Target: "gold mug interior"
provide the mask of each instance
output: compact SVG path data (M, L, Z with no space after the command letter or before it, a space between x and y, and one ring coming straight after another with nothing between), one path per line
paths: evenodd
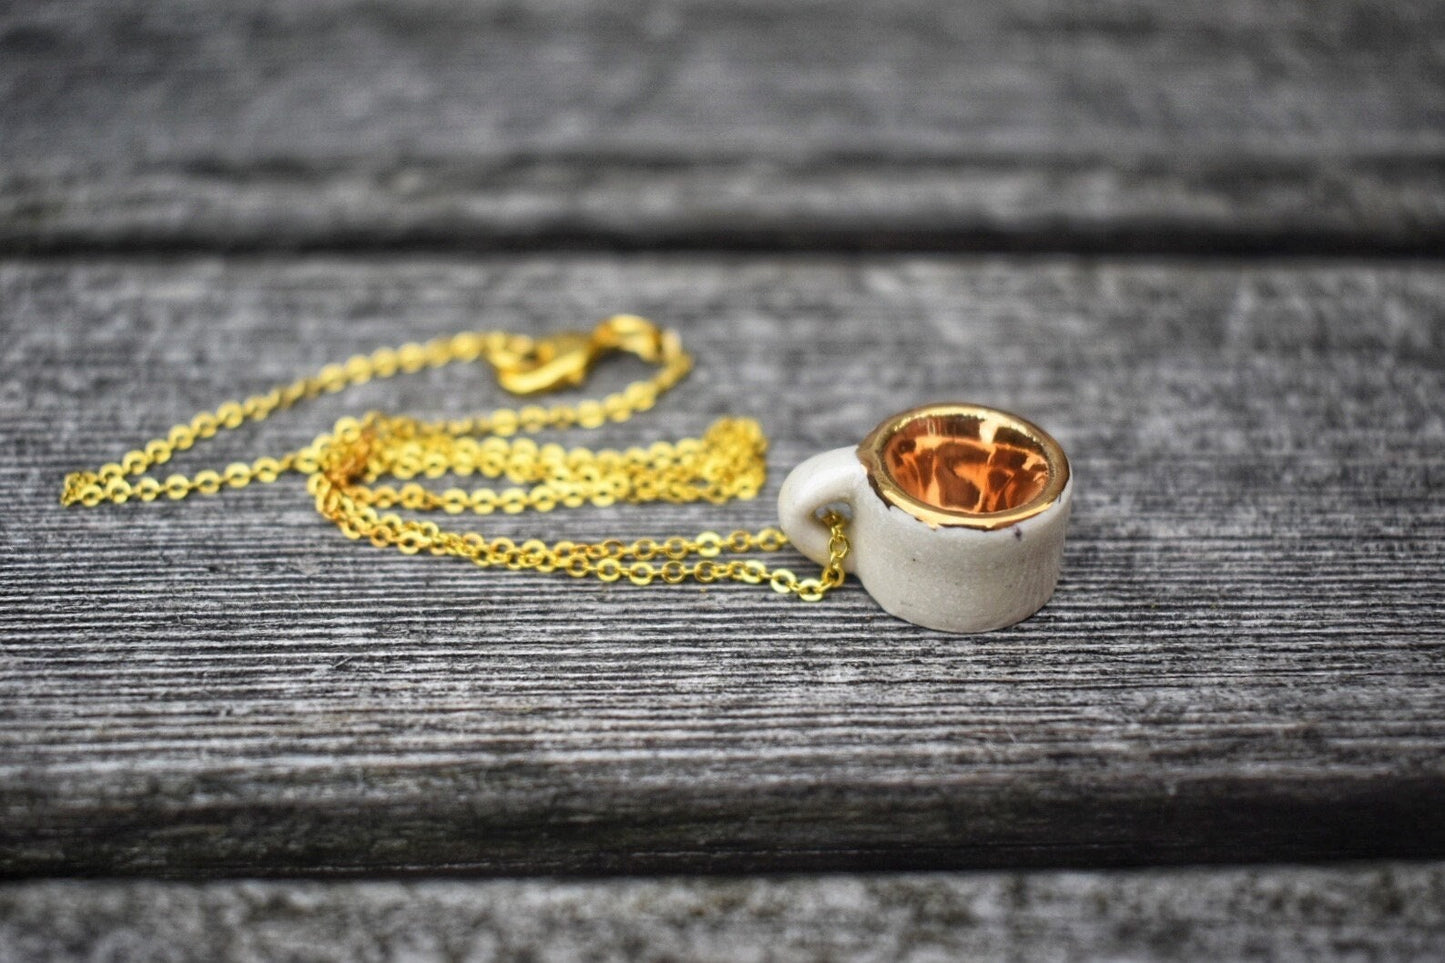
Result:
M1068 481L1068 462L1057 442L1031 422L1007 413L975 405L951 404L927 406L899 414L881 424L859 447L859 455L878 496L930 524L992 529L1008 526L1043 511L1057 500Z

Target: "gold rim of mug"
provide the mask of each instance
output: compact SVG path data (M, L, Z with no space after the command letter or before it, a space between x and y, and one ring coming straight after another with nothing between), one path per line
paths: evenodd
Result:
M1063 449L1053 437L1030 421L1005 411L968 403L939 403L921 406L895 415L880 423L858 446L857 453L872 487L879 497L931 526L964 527L982 530L994 530L1010 526L1046 511L1059 500L1069 480L1070 467ZM885 467L883 452L888 442L897 432L919 418L958 416L975 419L994 426L985 441L991 442L998 427L1010 428L1033 444L1031 449L1045 458L1048 478L1043 491L1023 504L1002 512L978 513L945 509L920 500L904 490Z

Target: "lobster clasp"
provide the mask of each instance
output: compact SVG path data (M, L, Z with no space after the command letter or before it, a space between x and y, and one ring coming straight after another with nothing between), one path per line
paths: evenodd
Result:
M499 383L509 392L520 395L529 395L582 384L594 361L597 352L588 336L572 332L553 335L537 340L525 352L493 358Z
M604 320L590 333L564 332L537 339L521 351L496 353L490 358L497 371L498 381L505 390L518 395L528 395L581 385L600 356L614 350L629 351L648 361L657 361L661 353L662 334L653 324L637 316L619 315Z

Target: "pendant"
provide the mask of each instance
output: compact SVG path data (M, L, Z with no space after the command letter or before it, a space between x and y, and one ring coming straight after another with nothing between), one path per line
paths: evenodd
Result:
M785 480L779 498L780 527L803 554L822 565L829 559L828 531L817 519L824 510L839 509L847 515L850 550L843 564L889 614L926 627L953 633L981 632L1008 626L1031 616L1050 599L1058 578L1073 488L1068 460L1059 444L1039 427L1015 415L978 405L943 403L914 408L886 419L859 444L816 455L796 467Z

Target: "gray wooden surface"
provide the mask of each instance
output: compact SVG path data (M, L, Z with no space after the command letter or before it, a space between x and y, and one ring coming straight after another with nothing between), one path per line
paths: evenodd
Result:
M1445 8L1432 0L1240 0L1192 5L1164 0L1053 0L728 2L660 0L323 0L198 4L177 0L53 0L0 7L0 243L8 251L322 248L552 249L555 245L622 247L948 248L977 250L1436 253L1445 245L1445 53Z
M21 879L0 889L0 956L382 958L477 955L840 958L1423 958L1440 955L1440 862L1445 853L1445 270L1445 7L1427 0L974 2L612 0L30 1L0 5L0 659L0 875ZM951 639L888 619L853 585L814 608L741 587L632 589L390 556L345 540L312 512L297 479L215 500L63 513L55 503L62 473L112 457L197 411L367 348L469 328L552 331L635 310L681 328L700 365L682 391L610 442L694 433L722 412L757 416L774 439L764 497L716 510L594 510L492 521L490 529L558 537L658 534L768 524L782 472L813 451L854 441L885 414L930 398L967 398L1018 410L1052 429L1071 453L1081 486L1059 595L1035 620L1001 634ZM240 435L186 465L303 443L339 415L369 408L457 413L504 402L484 370L376 385ZM839 876L441 882L434 876L811 871ZM299 875L328 882L204 883L205 878ZM1377 863L1301 870L1268 862L1355 858ZM1121 864L1177 867L1117 874L1060 870ZM620 363L597 374L601 391L637 372ZM970 867L1052 868L978 877ZM401 875L405 885L335 880Z
M326 960L347 963L399 960L694 960L727 963L853 959L882 961L1261 960L1311 962L1328 959L1437 962L1445 952L1445 865L1091 872L549 882L545 881L308 883L236 882L184 885L143 882L53 882L0 886L0 962L21 963L81 958L186 961Z
M544 258L11 261L0 275L6 335L1 471L14 522L6 527L0 746L0 859L9 873L586 872L1144 863L1445 854L1445 623L1445 509L1440 493L1445 416L1445 274L1434 266L1246 265L929 258ZM772 476L760 500L721 507L599 509L492 520L487 530L547 538L655 535L770 523L781 472L811 452L855 441L884 414L933 398L984 399L1044 423L1071 452L1080 486L1063 581L1051 606L1017 629L960 639L887 618L856 585L813 607L752 587L613 587L388 554L348 541L315 515L299 479L198 502L63 511L55 501L63 471L116 456L202 407L372 346L469 327L545 328L625 307L674 323L698 355L696 375L645 419L607 432L616 443L696 432L721 411L758 417L773 437ZM369 386L188 459L196 464L304 442L339 414L376 407L438 414L492 408L501 398L483 369ZM621 365L601 373L598 390L630 376Z

